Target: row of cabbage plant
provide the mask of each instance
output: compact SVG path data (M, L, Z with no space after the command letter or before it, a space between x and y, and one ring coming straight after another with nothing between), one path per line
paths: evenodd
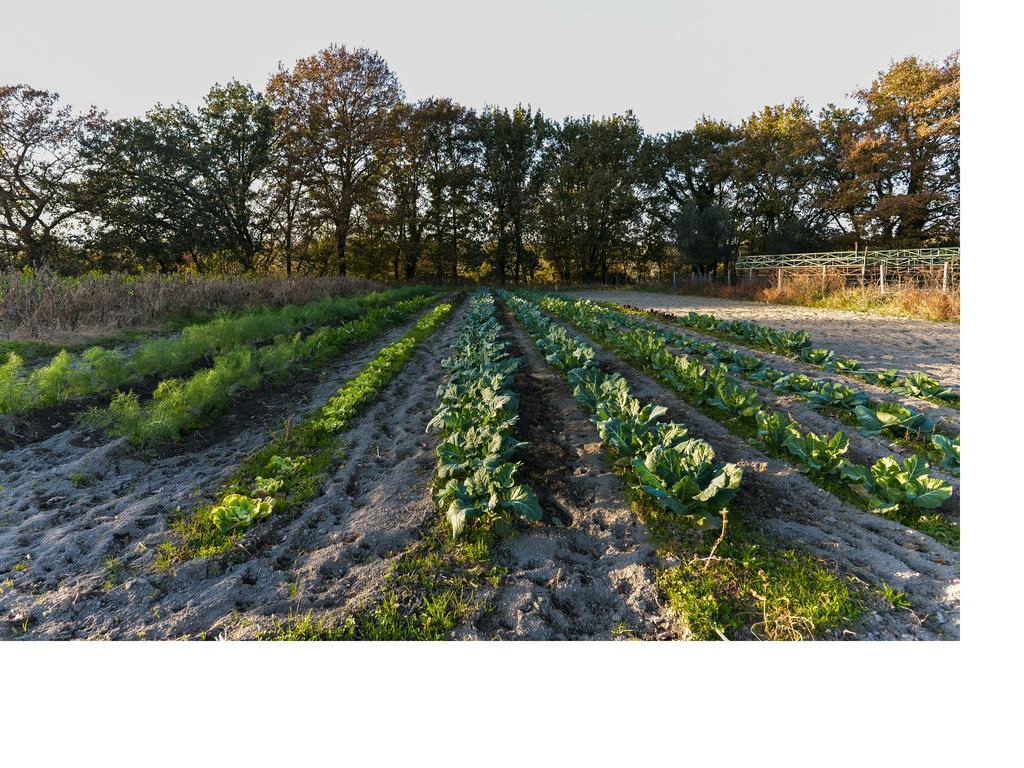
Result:
M508 303L549 364L565 377L573 389L574 396L588 412L614 464L648 509L670 513L674 518L699 530L722 530L727 523L729 504L740 486L743 471L734 464L717 462L713 448L703 440L689 438L686 426L660 420L667 408L643 403L631 395L628 384L620 375L604 373L596 364L594 350L548 319L535 304L519 296L505 294Z
M525 445L515 438L515 428L518 417L518 398L512 387L519 360L509 355L506 342L500 339L500 325L495 315L495 298L485 289L473 295L452 355L442 362L448 379L439 389L440 404L427 429L440 428L434 496L435 504L445 515L456 537L474 520L501 536L512 533L510 518L516 516L536 521L542 518L542 509L533 490L515 479L521 464L514 461L515 452Z
M841 431L829 436L803 431L789 415L765 406L755 389L731 382L724 365L706 367L685 355L676 355L669 351L657 333L643 328L625 329L601 315L601 310L592 302L549 296L540 301L543 309L566 321L652 375L693 404L737 433L764 447L768 453L787 461L826 490L836 492L863 507L929 532L949 543L958 542L958 527L938 516L924 514L943 505L952 495L952 486L941 479L929 476L927 462L915 454L901 463L890 457L883 457L869 467L853 463L845 455L849 446L849 437Z
M798 373L785 373L758 356L655 326L633 314L611 307L591 302L594 313L627 328L638 328L654 332L665 344L674 346L691 355L699 356L714 366L724 365L728 372L779 393L787 393L806 401L810 407L826 409L846 415L847 421L858 424L861 433L902 440L906 446L918 451L931 453L940 458L942 467L953 474L959 475L960 436L941 435L941 425L920 411L896 402L874 399L866 392L835 381L814 378Z
M804 330L792 331L782 330L744 320L724 320L711 315L691 311L682 316L630 305L622 306L635 313L651 315L677 323L696 331L732 340L746 346L793 358L824 370L860 379L870 384L886 388L898 393L929 400L944 405L958 407L960 397L951 388L922 373L905 374L895 370L867 370L857 359L840 357L832 350L813 347L808 333Z

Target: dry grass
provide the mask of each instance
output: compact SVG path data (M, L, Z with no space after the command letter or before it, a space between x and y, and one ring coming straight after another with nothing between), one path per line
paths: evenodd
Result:
M168 317L240 309L247 306L305 303L333 295L345 294L376 287L372 281L331 277L236 276L162 275L148 273L136 276L116 273L67 278L48 271L20 272L11 270L0 274L0 330L6 337L26 339L65 339L107 333L113 330L143 326Z
M958 291L943 292L939 289L914 287L890 288L883 294L877 286L862 289L847 287L841 276L831 275L823 282L820 276L788 276L781 288L757 286L744 283L730 286L718 283L684 282L674 292L684 294L821 308L867 312L884 315L906 317L938 321L960 321L960 296Z

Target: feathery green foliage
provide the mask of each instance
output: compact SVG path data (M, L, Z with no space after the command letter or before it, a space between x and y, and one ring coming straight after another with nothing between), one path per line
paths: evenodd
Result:
M216 357L212 367L198 371L188 379L167 379L159 384L149 402L141 404L136 393L117 393L107 409L93 408L83 416L86 423L128 437L136 445L145 445L178 438L205 425L243 392L253 390L267 382L279 380L306 365L316 366L333 358L352 345L369 340L388 327L417 312L432 301L431 297L421 296L389 306L372 309L358 319L336 327L327 325L304 337L297 334L262 347L239 347Z
M301 330L351 320L373 309L427 294L429 289L417 287L403 288L354 296L334 297L299 306L291 305L278 309L264 308L185 327L178 336L148 340L129 352L96 346L87 349L77 356L62 349L49 363L26 373L22 359L11 352L0 370L0 413L18 413L55 406L71 398L95 395L136 384L149 377L180 375L206 360L220 356L241 347L259 345L279 336L293 334Z

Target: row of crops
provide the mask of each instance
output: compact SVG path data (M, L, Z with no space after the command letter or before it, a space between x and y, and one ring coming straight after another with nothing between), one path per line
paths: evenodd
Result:
M533 490L516 479L520 465L512 459L522 444L514 437L519 399L511 387L519 361L509 355L506 342L499 339L501 328L495 314L495 299L485 289L473 295L452 355L441 363L447 374L447 382L439 388L440 406L427 428L440 428L434 504L443 511L455 535L459 534L470 521L480 520L497 534L509 533L508 517L520 517L535 521L541 519L541 508Z
M944 469L955 475L959 474L960 444L959 435L942 434L943 426L917 409L897 402L873 398L866 392L835 381L782 371L759 356L668 330L656 325L637 319L636 315L599 304L593 304L595 314L629 329L640 329L654 333L664 345L678 348L687 354L703 358L712 368L723 369L727 375L742 377L757 386L769 388L777 394L789 394L813 407L857 427L863 434L898 440L900 445L920 453L936 456ZM743 397L753 397L745 392Z
M178 376L234 350L255 348L274 339L359 318L370 310L427 295L427 288L410 287L349 297L334 297L302 305L291 305L281 308L252 310L235 317L224 317L186 327L178 335L145 341L130 351L94 346L77 355L62 351L46 364L28 371L21 357L12 352L0 368L0 413L18 414L56 406L72 399L99 395L138 384L148 379Z
M865 369L859 360L837 356L833 350L813 347L807 331L787 331L743 320L724 320L711 315L691 311L683 316L627 305L626 309L636 314L654 316L702 333L794 359L823 370L857 378L873 385L889 389L896 393L912 396L953 407L959 407L959 395L939 381L920 373L905 374L895 370L870 371Z
M750 516L732 504L745 478L738 465L720 460L710 442L691 435L698 425L670 420L668 407L637 398L628 377L597 363L605 347L767 455L785 462L839 498L916 528L957 547L959 526L936 512L954 497L952 484L933 474L924 454L940 457L945 470L959 472L959 438L912 407L899 411L864 391L826 379L787 373L768 359L666 327L622 308L552 295L499 291L502 302L551 368L563 379L596 431L606 458L665 558L653 577L675 611L715 615L696 636L730 633L763 607L766 584L790 607L811 568L816 583L829 575L821 565L751 534ZM285 427L244 458L228 479L201 490L207 503L171 514L169 534L157 550L156 568L223 553L258 550L300 506L322 494L344 458L346 433L454 311L454 303L423 289L403 289L223 318L132 349L90 350L78 356L64 354L32 371L10 357L0 378L0 399L9 414L25 414L62 404L77 407L81 421L144 446L183 437L240 404L245 394L327 364L348 350L408 321L406 334L381 349L316 410ZM445 374L429 429L439 431L430 497L439 514L412 554L403 560L402 599L448 631L472 602L461 590L481 580L450 581L457 568L486 572L489 586L497 588L504 562L493 561L490 543L545 518L539 499L529 481L544 450L527 453L518 438L519 403L515 378L522 361L511 354L494 294L483 288L471 296L455 341L434 377ZM902 460L889 455L861 464L851 459L849 434L811 432L776 404L775 395L791 396L826 414L919 453ZM441 622L427 609L450 592L467 603ZM729 620L724 596L738 590L747 608ZM554 493L544 480L532 479L539 492ZM433 584L420 602L407 601ZM822 618L820 626L837 626L838 620ZM799 332L784 343L803 344ZM764 477L746 478L757 489Z
M164 564L187 558L212 555L227 550L254 524L276 512L284 512L321 493L331 470L342 458L341 439L356 417L376 399L382 388L403 370L419 346L441 326L453 311L453 303L445 302L429 311L399 340L382 348L369 363L343 385L324 405L265 445L244 461L218 494L218 501L198 509L175 523L176 539L167 544L161 556Z
M356 344L367 341L422 310L434 300L428 296L421 296L383 307L372 309L360 318L338 326L324 326L309 334L281 338L265 346L237 348L217 357L211 367L198 371L187 379L169 379L162 381L144 404L135 392L117 393L106 408L91 408L84 416L85 423L114 435L124 435L137 445L146 445L178 438L205 425L242 394L294 374L305 367L320 367Z
M546 317L536 304L520 296L503 294L519 321L544 355L547 362L564 377L572 387L574 396L588 413L613 461L634 494L649 508L659 510L702 530L723 529L728 513L727 506L741 484L742 472L737 466L716 461L713 448L703 440L689 438L686 427L677 423L660 421L666 411L665 407L642 403L631 395L627 381L617 374L607 374L596 365L595 351Z
M128 437L134 445L143 446L179 438L210 423L246 393L274 384L301 371L319 368L348 350L421 312L436 300L425 289L413 288L335 299L271 311L267 310L189 327L178 337L152 340L131 351L95 348L69 364L67 354L27 375L17 375L15 361L10 359L4 370L13 376L0 379L0 396L9 396L4 402L12 405L29 390L42 396L29 402L21 401L15 410L22 413L59 402L83 405L82 397L115 389L108 405L80 408L78 418L83 424ZM140 391L117 389L118 384L146 381L146 375L181 369L187 364L197 369L185 378L164 378L154 385L137 387L150 395L140 398ZM171 350L162 367L151 363L154 348ZM117 361L101 369L94 366L98 360Z
M930 476L928 463L916 454L901 462L887 455L868 466L853 463L846 456L850 438L842 431L825 436L803 430L788 414L765 405L756 390L731 381L726 365L705 366L688 356L673 354L656 331L641 327L625 328L605 316L603 310L592 302L549 296L541 300L541 307L598 341L661 382L697 408L767 453L796 467L819 486L859 506L917 527L951 544L958 543L959 527L932 511L942 506L952 495L952 486L942 479Z

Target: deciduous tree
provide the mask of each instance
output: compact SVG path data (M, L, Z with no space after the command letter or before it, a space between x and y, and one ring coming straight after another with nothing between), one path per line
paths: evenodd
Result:
M397 78L378 53L362 48L348 49L343 46L332 46L315 55L298 61L290 71L282 66L269 83L267 91L281 128L293 134L311 172L309 190L314 202L335 227L337 272L343 276L347 272L346 247L358 209L376 199L386 170L398 148L397 109L404 95Z
M9 265L41 266L54 260L61 245L61 237L70 238L82 231L75 228L90 202L80 183L84 159L80 151L82 143L102 127L104 117L95 108L78 115L67 105L60 105L58 94L24 85L0 86L0 254Z

